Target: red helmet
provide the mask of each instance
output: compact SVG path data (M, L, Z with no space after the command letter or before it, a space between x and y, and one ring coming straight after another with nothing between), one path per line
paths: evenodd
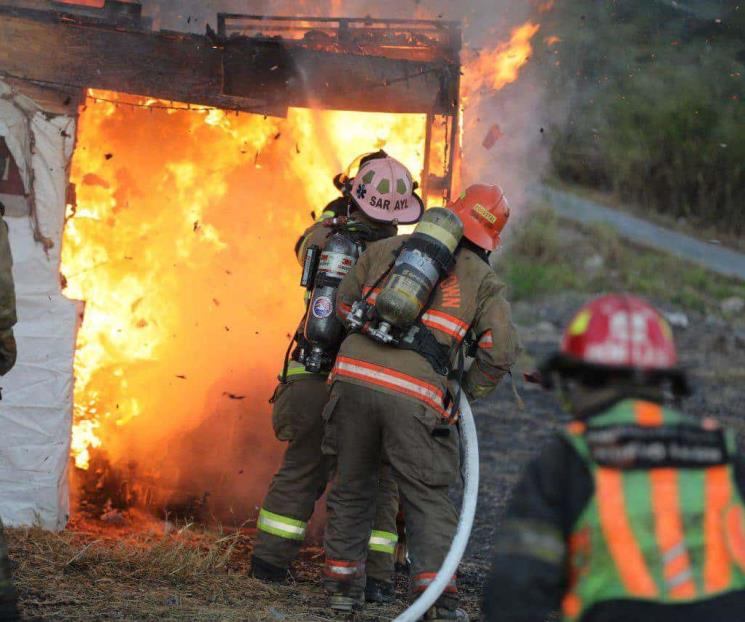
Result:
M575 379L591 388L620 382L634 385L657 386L668 383L674 395L685 396L691 392L684 372L676 366L677 358L672 332L667 322L657 310L640 298L623 294L612 294L599 297L586 304L577 312L564 333L560 351L551 356L540 366L539 381L547 388L553 388L553 374L568 379Z
M676 351L671 330L667 322L656 309L641 299L628 295L617 295L613 294L600 297L587 303L577 312L564 334L561 345L561 353L568 357L592 365L615 367L637 368L645 370L664 370L674 368L677 362Z
M500 243L500 234L510 216L510 210L503 192L499 186L493 185L476 184L470 186L454 201L448 207L460 217L464 225L464 237L478 246L488 251L493 251Z

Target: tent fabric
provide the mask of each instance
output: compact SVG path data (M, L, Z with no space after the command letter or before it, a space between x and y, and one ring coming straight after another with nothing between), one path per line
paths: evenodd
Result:
M18 325L14 328L19 351L16 366L1 380L0 423L0 516L7 525L38 524L49 529L63 529L69 514L68 473L73 392L73 361L78 318L78 304L65 298L60 291L59 268L68 166L72 155L75 120L71 117L46 115L35 103L0 81L0 131L20 170L26 192L34 204L29 217L6 217L9 228L17 302Z

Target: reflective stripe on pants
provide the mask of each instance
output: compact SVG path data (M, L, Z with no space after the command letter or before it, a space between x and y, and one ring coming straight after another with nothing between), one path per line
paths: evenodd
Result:
M394 533L377 530L373 530L369 542L369 550L385 553L393 555L398 541L398 535Z
M270 512L262 508L260 511L257 526L258 529L276 536L293 540L304 540L307 524L302 521Z
M412 591L415 593L419 593L425 591L435 578L437 573L433 572L425 572L415 575L412 579ZM457 592L456 578L454 574L446 588L445 593L456 594Z
M323 574L328 578L338 582L352 582L357 578L364 575L365 569L365 561L351 561L326 559Z

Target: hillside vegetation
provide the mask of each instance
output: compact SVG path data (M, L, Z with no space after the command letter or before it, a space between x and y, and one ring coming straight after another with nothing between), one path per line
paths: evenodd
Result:
M598 2L591 0L564 0L546 16L542 32L560 39L544 38L537 53L555 113L551 129L553 174L567 181L614 192L625 201L700 225L739 235L745 234L745 4L736 0L687 0L673 3L666 0L634 0Z

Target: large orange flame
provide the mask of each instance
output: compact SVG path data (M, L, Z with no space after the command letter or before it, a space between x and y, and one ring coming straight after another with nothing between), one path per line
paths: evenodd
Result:
M299 268L291 250L298 235L311 221L310 211L318 212L338 193L331 183L332 176L362 151L385 147L417 175L422 168L425 115L388 115L291 109L286 119L230 113L214 109L192 112L160 109L165 102L92 91L82 112L71 176L77 188L77 209L66 225L61 269L67 280L66 296L86 301L85 317L79 333L75 363L75 403L72 451L77 467L87 468L90 448L102 445L116 452L115 430L136 418L144 418L153 433L192 426L200 419L210 389L222 383L227 394L235 394L234 385L258 387L250 402L265 404L286 345L286 337L300 317L302 300L297 285ZM256 383L233 377L240 370L251 369Z

